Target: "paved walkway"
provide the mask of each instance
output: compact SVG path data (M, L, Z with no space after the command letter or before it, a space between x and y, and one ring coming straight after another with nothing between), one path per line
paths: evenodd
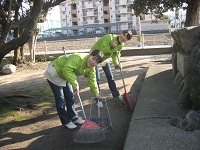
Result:
M124 146L124 150L200 150L200 129L192 132L187 132L175 127L171 126L168 122L170 118L175 116L184 117L190 110L184 110L177 106L176 101L178 94L177 87L174 85L172 75L172 64L165 64L157 66L151 66L148 70L140 92L136 106L131 120L129 129Z

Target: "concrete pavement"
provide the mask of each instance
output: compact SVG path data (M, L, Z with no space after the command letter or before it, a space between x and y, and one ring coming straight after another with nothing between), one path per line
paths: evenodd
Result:
M187 132L180 129L169 124L170 118L178 116L179 117L184 117L190 110L183 110L176 104L176 100L178 96L178 91L177 87L173 84L172 69L172 64L161 64L163 65L150 66L148 70L142 86L132 118L130 124L128 132L124 146L124 150L200 150L200 129L192 132Z

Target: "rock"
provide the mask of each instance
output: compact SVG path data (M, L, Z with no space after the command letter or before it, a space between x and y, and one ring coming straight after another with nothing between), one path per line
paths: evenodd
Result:
M200 109L200 56L200 27L190 26L192 27L187 27L171 32L171 35L174 40L175 44L173 46L173 51L177 54L173 54L172 64L173 68L173 74L175 79L174 83L179 86L178 88L179 92L178 103L185 108L187 108L190 104L192 109ZM182 75L184 77L179 76L179 71ZM184 78L185 81L181 82L183 78ZM186 86L187 83L187 88Z
M186 69L186 76L185 78L190 90L190 96L195 108L200 108L200 77L200 44L193 48L189 57L189 62Z
M1 71L3 74L10 74L16 71L16 66L12 64L8 64L4 65Z
M176 44L180 47L189 55L192 49L198 44L200 32L200 27L192 26L190 27L186 27L180 30L175 31L171 32L171 35L173 39L174 39Z
M200 114L198 112L194 111L190 111L186 116L185 118L175 117L171 118L169 121L170 125L175 126L183 130L188 131L200 130Z
M50 61L52 61L57 58L53 56L49 56L47 60Z
M4 57L0 65L0 71L2 69L5 64L10 64L10 62L5 58Z

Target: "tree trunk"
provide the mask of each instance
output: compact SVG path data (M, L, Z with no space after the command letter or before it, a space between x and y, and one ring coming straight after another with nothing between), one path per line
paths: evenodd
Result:
M34 2L32 10L30 14L29 20L27 22L27 26L25 26L24 30L20 37L14 39L4 44L5 43L1 44L0 42L0 62L1 62L4 56L9 53L13 50L16 49L22 45L23 45L32 37L34 30L37 26L38 20L42 11L43 5L44 4L43 0L34 0ZM6 27L8 27L7 25Z
M19 58L20 58L19 55L19 48L18 48L14 50L14 55L13 64L16 65L18 64L16 63L20 61Z
M28 41L29 53L30 53L29 57L29 61L32 62L33 62L33 38L32 38Z
M32 37L28 42L29 49L30 55L30 60L29 58L30 62L35 62L35 53L37 38L37 36L39 32L40 31L36 28L34 33Z
M186 13L186 16L185 27L192 26L197 26L199 23L199 14L200 0L188 0L188 5Z
M23 63L25 63L24 53L23 49L24 51L24 45L20 47L20 54L22 62Z

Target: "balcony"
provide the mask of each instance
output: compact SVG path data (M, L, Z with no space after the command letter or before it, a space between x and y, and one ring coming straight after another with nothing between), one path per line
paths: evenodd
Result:
M133 0L127 0L127 4L133 4Z
M89 24L88 23L87 19L86 21L83 21L83 25Z
M75 18L72 18L72 22L77 22L78 21L77 17L73 17Z
M77 14L77 10L75 9L73 10L71 10L71 14Z
M96 12L83 12L83 17L97 17L98 16L98 12L94 11Z
M120 2L121 1L117 0L115 2L116 5L120 4Z
M110 10L109 9L109 6L103 6L103 10L106 11Z
M120 10L117 10L116 8L115 12L116 14L120 13Z
M119 21L117 22L121 21L121 18L120 17L116 17L116 21Z
M127 16L127 20L132 20L132 16Z
M93 6L90 5L88 6L84 4L83 6L82 4L82 8L85 9L97 9L97 5L95 4L91 5Z
M104 14L103 18L104 16L104 19L109 19L110 17L110 15L108 14Z

